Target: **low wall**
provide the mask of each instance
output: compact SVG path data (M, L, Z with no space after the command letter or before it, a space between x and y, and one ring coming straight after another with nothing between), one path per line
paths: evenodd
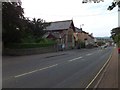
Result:
M51 52L56 52L57 50L57 48L53 46L49 46L51 47L46 47L36 48L22 49L7 49L9 48L3 49L3 53L2 51L3 55L26 55L35 54L39 54Z

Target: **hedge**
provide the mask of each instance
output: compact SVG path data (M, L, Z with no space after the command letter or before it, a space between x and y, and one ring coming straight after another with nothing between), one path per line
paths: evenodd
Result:
M36 48L43 47L47 47L55 45L55 43L11 43L13 44L9 44L5 47L7 48L16 49L29 48Z

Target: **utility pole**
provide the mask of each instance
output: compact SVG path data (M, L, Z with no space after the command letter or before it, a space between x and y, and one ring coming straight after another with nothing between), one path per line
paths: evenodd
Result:
M116 0L116 1L118 4L118 27L120 27L120 0Z
M118 27L120 27L120 0L113 0L117 3L118 7Z

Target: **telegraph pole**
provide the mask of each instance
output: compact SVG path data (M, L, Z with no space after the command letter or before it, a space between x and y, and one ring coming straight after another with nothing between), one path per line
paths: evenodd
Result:
M116 0L118 4L118 27L120 27L120 0Z

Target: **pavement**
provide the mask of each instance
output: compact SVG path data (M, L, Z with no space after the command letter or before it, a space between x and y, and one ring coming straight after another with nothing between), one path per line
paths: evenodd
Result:
M118 61L119 59L120 61L120 57L118 60L119 55L118 56L117 48L114 48L113 51L111 58L109 62L103 72L100 79L98 80L100 81L98 85L97 86L98 90L100 88L104 88L115 89L116 88L118 90L119 90L120 90L120 88L118 89L118 88L119 85L118 84L118 66L120 66L120 62L119 64Z

